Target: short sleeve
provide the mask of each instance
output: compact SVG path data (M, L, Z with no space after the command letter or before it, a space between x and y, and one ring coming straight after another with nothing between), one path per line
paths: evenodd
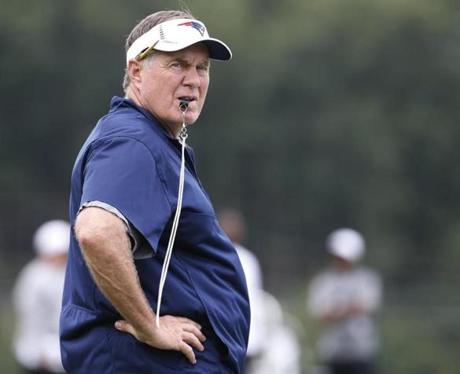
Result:
M135 227L148 243L155 253L162 233L171 215L171 207L166 195L164 182L159 175L155 160L149 149L142 143L134 139L122 137L118 137L107 140L99 141L92 146L84 167L83 191L81 205L91 201L99 201L110 205L119 210L129 223Z
M149 245L144 245L145 241L142 236L138 231L123 215L119 210L112 206L106 203L98 201L91 201L83 203L80 207L79 212L88 207L97 207L113 214L123 221L126 226L126 229L132 245L133 259L143 259L152 257L153 253Z

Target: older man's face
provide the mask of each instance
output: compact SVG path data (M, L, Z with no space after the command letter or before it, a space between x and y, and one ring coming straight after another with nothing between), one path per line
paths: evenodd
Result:
M206 46L199 43L180 51L165 53L156 51L154 56L143 64L141 72L141 79L139 85L140 104L150 111L160 122L174 132L180 129L183 119L179 106L182 99L189 101L185 119L188 124L195 122L199 116L205 101L209 83L209 53Z

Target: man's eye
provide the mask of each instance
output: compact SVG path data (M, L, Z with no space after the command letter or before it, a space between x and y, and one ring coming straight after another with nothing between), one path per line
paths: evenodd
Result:
M176 61L177 62L172 62L170 63L170 67L175 68L181 68L182 66L182 64L180 62Z
M203 76L208 74L209 70L209 65L205 64L206 65L201 65L197 66L197 70L200 75L204 75Z

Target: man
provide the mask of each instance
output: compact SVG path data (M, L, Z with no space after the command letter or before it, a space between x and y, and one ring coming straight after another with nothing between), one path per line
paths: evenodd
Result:
M267 339L268 329L265 328L264 323L266 316L266 308L263 307L264 289L263 291L262 271L259 261L253 252L243 246L246 234L246 226L244 218L240 212L229 208L225 208L218 211L218 219L222 228L232 242L236 250L242 265L247 284L251 308L251 319L246 361L249 362L254 357L260 354ZM249 372L250 365L246 365Z
M246 362L246 374L295 374L300 373L300 346L295 331L291 325L278 300L263 288L262 273L259 261L253 252L243 246L246 234L246 226L244 217L239 211L225 208L218 212L218 218L221 226L233 243L241 261L246 278L251 308L251 320Z
M374 361L377 350L377 338L373 318L381 303L382 289L380 278L375 272L357 264L365 252L365 243L361 234L354 230L346 228L342 228L331 233L327 238L326 247L331 257L331 267L317 275L310 284L307 306L313 316L323 322L325 327L318 344L318 351L319 359L328 367L330 374L370 374L375 372Z
M204 104L209 82L209 59L230 60L231 52L223 42L210 38L203 23L194 19L189 13L178 11L165 11L152 14L135 26L127 40L127 63L124 84L126 98L113 97L109 113L100 120L81 149L73 169L70 214L75 233L71 241L61 317L61 348L64 367L68 372L91 373L242 373L249 329L249 304L243 271L235 250L217 223L211 203L196 174L192 149L185 146L184 125L196 122Z
M26 373L60 373L64 371L61 364L59 344L59 316L61 308L62 295L70 232L70 226L67 222L60 220L54 220L43 223L34 234L33 245L37 256L26 265L19 275L13 291L13 299L17 320L13 343L16 360Z

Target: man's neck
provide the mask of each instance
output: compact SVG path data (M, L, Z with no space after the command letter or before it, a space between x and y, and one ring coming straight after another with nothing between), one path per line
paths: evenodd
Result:
M138 106L147 110L148 110L145 105L143 105L141 98L138 91L130 86L128 86L125 93L125 97L131 100L132 101ZM155 116L155 114L149 111L157 120L168 132L173 138L177 138L180 133L181 129L181 125L174 125L174 126L163 122Z

